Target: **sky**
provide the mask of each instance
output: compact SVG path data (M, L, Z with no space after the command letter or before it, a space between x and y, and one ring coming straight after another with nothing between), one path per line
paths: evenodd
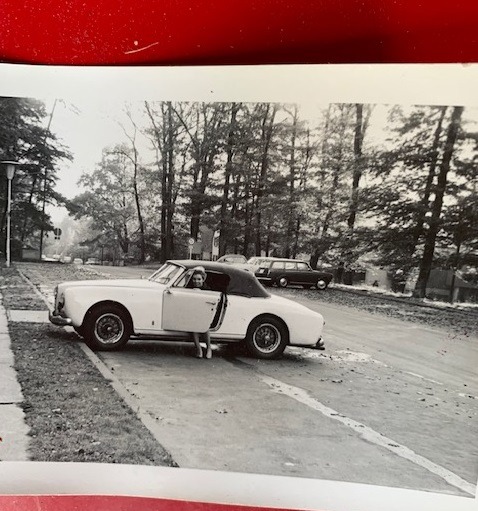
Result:
M103 149L115 144L128 141L120 123L127 127L129 122L124 111L126 103L122 101L99 101L94 98L87 100L70 102L66 101L58 101L55 106L50 129L70 151L74 158L72 162L65 160L58 169L57 191L70 200L81 192L78 181L83 173L92 171L101 160ZM56 226L67 214L66 208L50 207L48 211ZM319 105L305 105L300 115L307 117L305 111L309 113L310 118L317 118L319 114ZM142 153L151 147L151 143L140 134L138 144ZM131 104L132 110L139 122L138 110L143 107L139 102ZM55 100L44 100L47 112L51 113ZM44 123L48 124L49 116Z
M127 128L131 124L125 113L126 103L122 100L103 100L94 97L86 99L71 101L57 101L52 118L50 129L69 150L73 155L73 161L65 160L58 169L57 191L70 200L83 191L77 183L83 173L93 171L101 159L103 149L121 142L129 142L120 122ZM367 133L367 139L376 142L384 139L387 113L387 107L377 104L374 109L370 127ZM320 116L320 111L325 105L307 103L301 105L301 117L309 120L313 126ZM47 210L55 225L59 224L67 214L66 208L52 207ZM137 102L129 105L138 124L144 123L145 119L141 117L139 113L142 108L142 102ZM151 149L151 142L142 135L138 135L138 144L141 155ZM50 99L44 100L47 112L52 112L54 100ZM49 123L49 116L45 120L45 125ZM473 117L477 116L475 109Z
M103 149L128 140L122 126L126 129L131 125L125 113L126 101L99 101L95 98L86 100L65 101L61 100L57 101L54 109L50 127L51 132L55 134L60 142L73 154L73 161L64 160L58 167L56 190L70 200L81 193L82 189L78 182L82 174L92 172L101 160ZM68 215L66 208L50 206L47 210L56 226ZM141 154L152 150L151 142L142 135L137 134L137 145ZM44 122L46 127L53 108L54 100L47 100L43 99L48 115ZM138 108L133 103L132 110L138 123Z
M103 149L116 143L127 140L123 131L116 118L121 109L121 103L98 103L94 101L82 101L69 102L57 101L51 123L50 129L69 150L73 155L73 161L64 160L57 172L58 178L57 191L69 199L75 197L81 190L78 185L78 181L83 173L92 171L101 159ZM62 219L66 214L66 210L62 208L50 208L49 212L55 223ZM51 99L45 102L47 112L51 113L54 103ZM44 121L48 123L49 117Z

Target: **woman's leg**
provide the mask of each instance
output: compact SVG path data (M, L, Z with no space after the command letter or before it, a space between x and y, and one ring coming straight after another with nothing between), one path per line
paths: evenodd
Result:
M212 352L210 334L208 330L204 335L204 338L206 342L206 347L207 349L206 354L206 358L208 359L212 358Z
M197 333L192 333L194 344L195 342L196 350L197 350L196 357L198 358L202 358L203 354L202 352L202 348L199 341L199 334Z

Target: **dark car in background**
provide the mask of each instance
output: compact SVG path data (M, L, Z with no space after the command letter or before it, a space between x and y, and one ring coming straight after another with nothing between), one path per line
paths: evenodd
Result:
M255 272L256 277L264 284L269 285L276 285L284 288L290 285L300 285L307 289L314 287L320 290L326 289L333 277L333 273L316 270L313 270L307 262L293 259L283 259L275 258L262 262Z

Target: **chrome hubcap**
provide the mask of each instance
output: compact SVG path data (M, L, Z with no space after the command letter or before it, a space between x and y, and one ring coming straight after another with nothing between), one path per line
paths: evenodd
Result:
M105 313L96 320L95 327L95 335L99 342L106 344L112 344L118 342L121 338L124 332L124 325L122 319L114 313Z
M286 287L287 285L287 280L286 278L282 278L279 280L279 284L283 287Z
M264 323L259 326L255 331L253 335L253 341L258 350L264 353L269 353L275 350L279 346L281 339L281 335L278 329L272 324Z

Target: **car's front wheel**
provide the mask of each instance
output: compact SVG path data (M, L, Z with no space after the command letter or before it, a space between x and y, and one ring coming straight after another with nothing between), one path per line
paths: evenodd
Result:
M84 333L85 342L91 349L101 351L111 351L120 349L127 343L131 334L131 325L126 313L122 308L113 304L108 305L101 305L91 311L85 320Z
M251 355L263 359L271 359L279 357L285 349L288 343L288 333L286 328L281 321L273 317L264 317L253 320L248 329L246 340L247 347Z
M316 284L317 289L320 290L324 290L328 287L328 283L323 279L319 278Z

